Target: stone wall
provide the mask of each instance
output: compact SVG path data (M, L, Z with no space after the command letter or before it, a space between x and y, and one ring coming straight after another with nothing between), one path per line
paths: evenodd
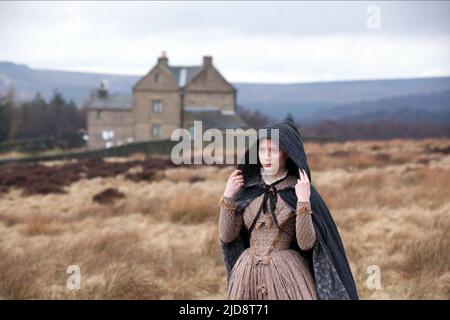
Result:
M113 146L124 144L129 141L128 139L134 139L133 128L133 116L131 110L119 109L113 109L97 110L93 109L88 111L87 118L88 133L89 133L88 147L92 149L106 147L106 143L110 141L109 145ZM103 136L103 131L113 132L114 136L105 140Z
M166 139L170 139L171 132L180 126L180 96L178 91L134 91L134 111L133 113L135 129L134 129L136 141L142 141ZM161 128L161 137L152 137L152 126L155 124L160 124ZM161 100L162 108L161 113L154 113L152 104L154 100Z

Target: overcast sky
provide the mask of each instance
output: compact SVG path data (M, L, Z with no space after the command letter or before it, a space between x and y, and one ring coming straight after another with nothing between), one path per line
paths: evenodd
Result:
M239 2L235 1L225 2L86 2L1 2L0 4L0 60L26 64L35 68L143 75L153 67L162 50L166 50L171 65L194 65L202 63L202 55L212 55L216 66L227 79L233 82L262 82L281 83L338 80L450 76L450 2L356 2Z

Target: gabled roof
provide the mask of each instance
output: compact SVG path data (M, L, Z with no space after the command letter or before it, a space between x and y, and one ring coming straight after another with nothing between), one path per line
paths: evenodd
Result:
M203 69L203 66L199 65L200 66L168 66L168 68L172 74L175 80L176 80L179 87L183 87L194 77Z
M190 122L196 120L202 121L202 126L203 130L212 128L223 129L237 129L242 128L244 129L250 127L233 111L225 111L213 106L187 106L184 108L185 114L185 122Z
M133 105L133 97L130 95L122 95L117 94L113 95L109 95L105 97L101 97L95 96L89 106L90 109L132 109Z

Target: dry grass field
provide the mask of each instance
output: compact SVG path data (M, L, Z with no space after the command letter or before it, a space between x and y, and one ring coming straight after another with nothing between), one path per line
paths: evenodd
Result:
M163 159L149 160L140 155L125 159L51 162L34 166L19 167L11 165L0 167L0 299L226 299L226 277L218 239L218 201L233 167L197 166L175 167ZM450 139L430 140L402 140L315 144L310 142L305 145L312 174L312 180L326 201L338 225L357 284L361 299L450 299ZM69 290L66 286L68 265L79 265L81 272L81 290ZM381 269L381 289L370 289L366 286L367 268L373 264Z

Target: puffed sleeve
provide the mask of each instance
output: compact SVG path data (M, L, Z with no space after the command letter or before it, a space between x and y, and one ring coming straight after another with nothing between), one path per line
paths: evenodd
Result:
M223 202L220 203L219 231L220 237L222 241L226 242L230 242L236 239L239 234L243 224L243 213L236 213L234 206L234 199L229 197L223 197Z
M310 213L304 213L296 216L296 236L299 247L303 250L307 250L311 249L314 245L316 241L316 236L312 220L312 217ZM300 206L300 202L297 202L297 212Z

